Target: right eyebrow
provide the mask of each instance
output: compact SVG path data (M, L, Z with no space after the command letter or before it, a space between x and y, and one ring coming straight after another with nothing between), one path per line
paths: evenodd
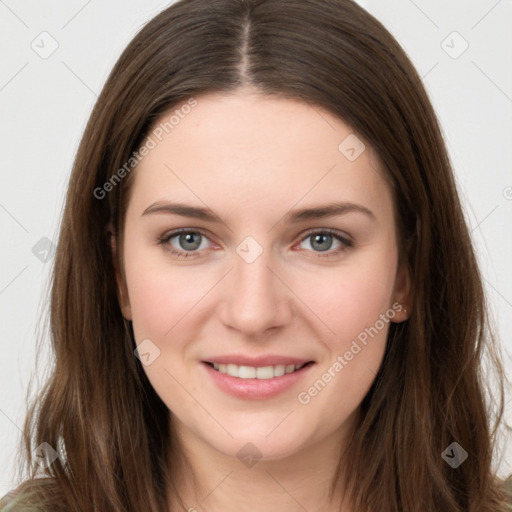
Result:
M161 202L154 203L144 210L142 216L159 213L173 214L213 222L224 223L210 208L195 207L181 203Z

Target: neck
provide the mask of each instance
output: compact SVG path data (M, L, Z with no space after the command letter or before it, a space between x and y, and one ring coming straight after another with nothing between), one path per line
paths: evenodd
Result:
M179 460L170 460L174 485L169 498L169 512L180 512L184 510L188 512L224 512L228 511L245 512L263 511L268 512L304 512L316 510L327 512L350 512L337 485L335 493L331 496L331 488L343 446L340 434L336 432L316 443L306 445L300 450L287 457L273 460L244 460L224 454L199 439L181 424L176 422L173 437L180 448L173 453L180 453Z

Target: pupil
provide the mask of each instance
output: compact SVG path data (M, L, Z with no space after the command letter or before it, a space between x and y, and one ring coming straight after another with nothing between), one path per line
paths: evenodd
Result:
M330 235L322 234L318 234L313 236L313 247L319 250L320 251L324 251L329 249L332 244L332 236ZM328 242L326 246L325 244L326 240ZM320 246L317 245L317 241L318 243ZM322 243L324 244L322 247Z
M180 244L181 244L183 248L191 250L196 249L199 247L200 243L200 237L198 234L194 233L185 233L187 234L182 234L180 237ZM191 244L192 246L188 245L186 244ZM196 240L194 241L195 236Z

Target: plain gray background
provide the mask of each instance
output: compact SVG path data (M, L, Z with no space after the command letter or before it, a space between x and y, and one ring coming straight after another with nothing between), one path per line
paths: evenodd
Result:
M143 24L164 8L169 2L74 0L66 1L0 0L0 120L1 155L0 222L2 233L0 256L0 305L2 344L0 363L0 497L14 486L14 457L25 412L25 395L35 362L35 340L47 307L45 292L52 263L52 243L56 241L65 191L74 155L91 109L108 74L123 49ZM487 287L489 303L503 347L508 375L512 374L512 230L512 7L512 0L435 0L360 0L362 5L384 23L406 50L422 77L440 119L454 167ZM500 475L512 473L512 443L509 439L500 468ZM508 394L507 421L512 422L512 398Z

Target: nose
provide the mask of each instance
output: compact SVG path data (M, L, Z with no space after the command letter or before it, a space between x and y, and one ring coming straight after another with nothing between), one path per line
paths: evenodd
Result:
M224 285L224 299L221 305L219 314L224 325L236 330L247 337L256 338L266 334L270 330L285 326L290 323L293 316L293 295L283 281L270 255L265 250L256 260L249 263L235 253L233 261L234 267Z

